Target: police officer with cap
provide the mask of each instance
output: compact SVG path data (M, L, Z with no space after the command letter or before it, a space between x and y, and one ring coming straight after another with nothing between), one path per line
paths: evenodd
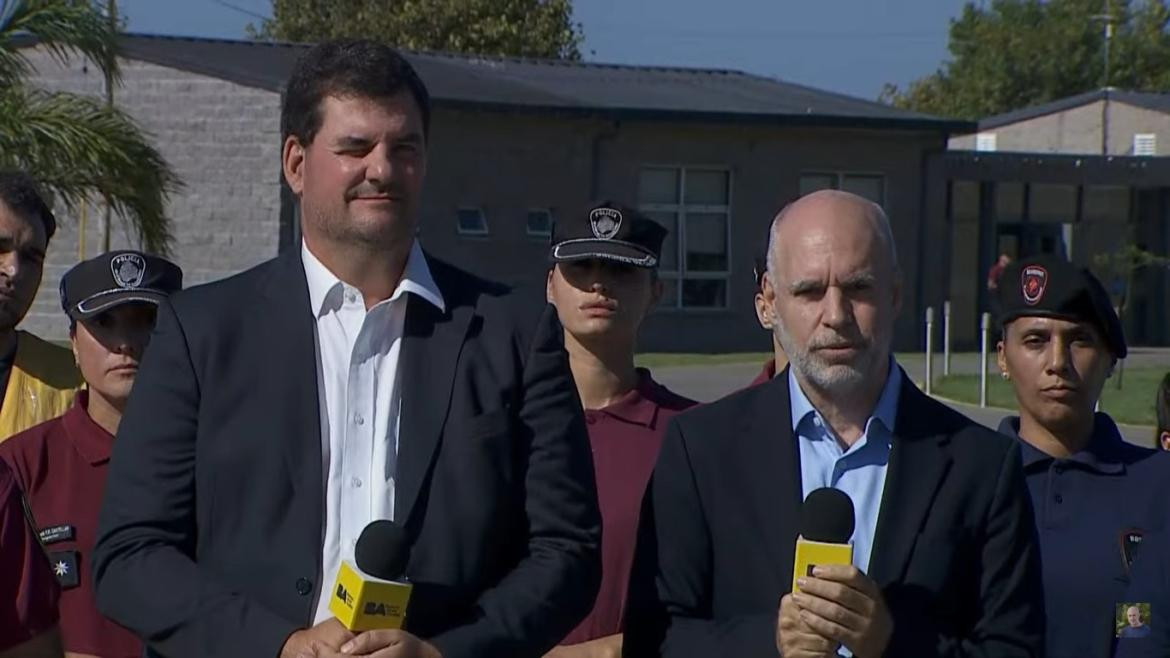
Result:
M158 304L182 287L181 268L162 258L135 251L113 251L78 264L65 274L60 285L61 304L70 321L70 338L73 354L87 387L77 394L72 407L62 416L33 427L0 444L0 456L10 467L27 499L42 543L45 547L62 590L59 606L61 639L67 654L101 656L105 658L136 658L142 654L141 644L129 631L103 618L96 609L87 560L96 540L96 525L114 439L154 323Z
M555 306L564 329L564 340L574 381L585 410L602 521L602 582L591 613L549 655L558 658L581 658L620 654L628 583L642 498L660 446L668 419L696 403L675 394L653 380L649 371L634 365L637 330L664 293L656 272L667 229L627 206L606 201L555 224L550 253L552 265L547 278L547 300Z
M1169 559L1141 550L1144 536L1162 532L1170 519L1170 455L1126 443L1110 416L1094 411L1106 381L1127 351L1121 324L1102 285L1089 271L1052 255L1019 259L1006 267L999 284L1002 338L998 345L998 364L1003 377L1012 382L1020 414L1003 419L999 430L1020 440L1022 462L1035 511L1043 570L1047 624L1047 655L1053 658L1111 656L1117 648L1113 624L1116 607L1138 592L1146 600L1165 597L1165 592L1149 592L1148 583L1133 583L1130 574L1150 570L1140 561Z

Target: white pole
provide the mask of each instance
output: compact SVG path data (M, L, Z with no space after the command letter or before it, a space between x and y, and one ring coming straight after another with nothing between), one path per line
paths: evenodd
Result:
M927 307L925 318L926 325L925 370L925 393L929 396L932 392L932 371L933 349L933 339L934 307Z
M948 300L944 302L943 311L943 320L944 324L943 329L944 369L943 373L945 377L949 377L951 373L951 302Z
M990 321L990 313L984 312L981 316L981 348L980 385L979 406L984 409L987 405L988 389L988 359L989 343Z

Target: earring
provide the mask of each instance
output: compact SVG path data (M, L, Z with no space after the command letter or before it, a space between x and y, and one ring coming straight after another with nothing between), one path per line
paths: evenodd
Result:
M1004 380L1010 380L1010 375L1007 371L1003 371L1002 370L1001 375Z

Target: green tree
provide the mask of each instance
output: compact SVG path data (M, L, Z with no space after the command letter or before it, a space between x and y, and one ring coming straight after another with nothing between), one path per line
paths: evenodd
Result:
M181 187L179 179L134 121L124 113L96 98L36 89L27 83L32 67L17 43L30 37L61 63L78 54L88 59L115 83L120 79L116 53L116 27L88 0L0 0L0 168L23 169L38 179L45 189L72 211L93 200L103 200L122 221L128 222L143 248L161 254L168 254L172 238L170 222L165 212L166 198Z
M1112 252L1099 253L1094 256L1092 269L1097 276L1110 291L1111 298L1121 321L1125 323L1136 276L1147 268L1159 268L1170 267L1170 258L1154 254L1128 240ZM1124 374L1124 361L1115 378L1117 388L1122 389Z
M371 38L405 49L576 60L580 59L579 45L582 39L580 24L572 23L571 0L371 0L273 0L272 18L264 21L259 27L248 25L248 33L255 38L300 42L314 42L339 38Z
M1170 91L1170 11L1165 0L993 0L984 8L968 1L959 17L951 21L948 46L950 57L938 71L910 84L905 90L887 83L881 99L900 107L949 117L976 119L1097 89L1107 85L1138 91ZM1105 72L1105 15L1114 28L1109 43L1109 73Z

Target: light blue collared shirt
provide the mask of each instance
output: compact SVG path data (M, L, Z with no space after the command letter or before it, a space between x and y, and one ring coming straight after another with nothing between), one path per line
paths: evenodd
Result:
M851 542L853 546L853 565L863 572L868 573L874 538L885 482L901 385L901 371L892 356L889 361L889 374L876 406L866 423L863 434L848 450L844 450L828 425L802 391L791 369L788 376L793 434L798 438L803 498L817 488L831 487L846 493L853 502L855 513L855 527ZM842 645L837 651L840 656L851 657L852 653Z
M799 444L803 498L817 488L832 487L846 493L853 502L855 511L855 529L852 537L854 566L868 574L875 531L884 488L901 385L901 370L891 356L889 363L889 374L876 406L866 423L864 433L848 450L844 450L830 428L802 391L791 368L789 374L792 427Z

